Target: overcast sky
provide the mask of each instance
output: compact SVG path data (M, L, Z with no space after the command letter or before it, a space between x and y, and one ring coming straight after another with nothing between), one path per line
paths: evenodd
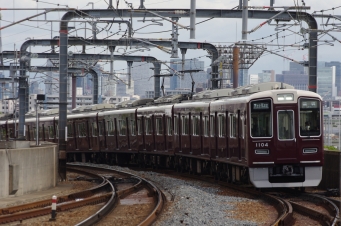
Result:
M196 26L196 39L189 39L189 30L179 30L179 41L209 42L218 45L230 45L237 41L241 41L241 19L213 19ZM248 41L256 40L256 42L277 44L268 48L272 50L282 49L279 54L297 61L307 60L308 50L301 50L297 47L282 47L296 42L302 44L303 35L297 35L292 32L300 32L301 28L308 28L304 21L301 26L294 26L289 29L292 31L282 31L276 36L275 26L265 25L258 30L248 35ZM51 39L51 22L26 21L20 24L1 30L3 51L18 49L27 38L42 39ZM42 1L30 0L0 0L0 8L47 8L66 7L82 9L91 9L92 5L88 1L74 0L46 0ZM151 22L142 23L136 19L133 23L133 29L138 30L134 34L134 38L155 38L170 39L171 24L166 21L160 21L163 27ZM249 70L249 74L256 74L264 70L275 70L277 74L287 69L290 61L278 56L265 54ZM341 1L304 0L305 5L311 7L308 13L324 10L325 14L341 15ZM319 42L318 55L318 61L340 61L341 43L335 40L329 45L323 42ZM190 0L145 0L144 4L147 9L157 8L162 9L173 8L190 9ZM11 23L42 12L38 10L2 10L1 26L5 26ZM239 5L239 0L197 0L197 9L231 9ZM126 28L125 25L114 24L110 30L105 30L98 34L97 38L104 38L119 31L118 35L111 36L116 39L121 38ZM132 53L136 55L149 55L163 61L169 61L171 56L155 48L143 52L139 51ZM209 67L210 59L206 57L208 52L200 50L188 50L186 57L188 59L198 57L205 62L205 68ZM135 9L139 7L141 0L113 0L114 6L119 1L119 10L128 8L126 2L130 2ZM69 35L84 37L84 23L75 22L68 24L78 29ZM302 1L286 0L275 0L275 6L287 6L302 5ZM109 0L92 0L94 8L107 9ZM268 6L270 0L249 0L249 6ZM87 53L109 53L105 47L87 47ZM45 19L52 20L59 20L66 12L48 13ZM115 62L115 71L124 72L126 68L126 62ZM265 20L249 20L248 30L253 29ZM52 25L52 37L59 35L59 23L55 21ZM117 48L115 54L121 54L126 51L136 51L136 49ZM32 47L31 52L38 52L47 50L47 48L37 47ZM179 20L179 24L189 25L189 19L184 18ZM320 41L332 41L331 36L323 36ZM341 40L340 32L331 32L332 35ZM71 47L69 51L78 52L80 48ZM317 19L319 28L323 29L321 19ZM35 65L44 65L43 61L36 61ZM98 24L99 29L105 28L105 24ZM341 23L337 20L329 20L330 23ZM44 15L34 19L45 20ZM204 21L204 18L197 18L196 22ZM87 37L91 36L91 31L87 31ZM323 28L330 29L331 25ZM150 33L163 31L162 33ZM105 70L109 70L107 65Z

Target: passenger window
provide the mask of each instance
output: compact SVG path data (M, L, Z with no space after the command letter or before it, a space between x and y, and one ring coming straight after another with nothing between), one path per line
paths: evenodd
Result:
M230 137L232 138L236 138L237 136L237 114L230 114Z
M151 118L145 118L146 135L151 135L152 133L152 123Z
M48 130L49 138L52 139L54 138L54 133L53 126L48 126Z
M126 120L120 120L118 121L119 125L119 135L122 136L126 136L127 133Z
M218 116L218 121L219 137L225 137L226 135L226 118L225 114L222 114Z
M82 122L78 124L78 133L79 137L85 137L86 135L85 127L85 123L83 122Z
M57 123L56 124L56 132L55 130L56 134L56 137L58 140L59 136L59 127Z
M136 127L135 120L130 120L130 132L131 136L135 136L136 134Z
M203 119L204 123L203 121L204 125L204 136L207 136L205 137L209 136L209 128L208 130L209 126L209 121L208 116L204 116Z
M67 126L67 136L68 138L72 138L73 136L73 127L71 123L68 123Z
M113 122L111 121L107 121L107 130L108 136L113 136L114 135L114 131Z
M193 134L192 132L193 136L199 136L200 134L200 118L197 116L192 116Z
M176 116L174 116L174 133L175 135L179 134L178 119L178 117Z
M0 129L0 140L6 140L6 131L2 126Z
M163 135L164 131L163 133L163 122L162 122L163 120L162 119L164 118L158 117L156 119L156 129L157 135Z
M168 135L172 135L172 122L171 117L167 117L167 133Z
M98 135L97 127L97 123L95 122L93 122L92 125L92 135L93 137L97 137Z
M137 127L138 135L142 135L142 121L139 117L137 120Z
M216 122L215 124L215 119L214 115L211 115L210 118L210 136L213 137L215 136L215 131L216 127L215 129Z
M189 121L188 116L182 116L182 135L188 135L189 133Z
M104 134L104 125L102 121L100 121L98 122L99 130L99 136L103 136Z
M33 127L33 135L35 141L37 138L37 132L36 127ZM12 133L12 129L10 127L9 131L10 135ZM10 136L10 138L11 138L11 137Z

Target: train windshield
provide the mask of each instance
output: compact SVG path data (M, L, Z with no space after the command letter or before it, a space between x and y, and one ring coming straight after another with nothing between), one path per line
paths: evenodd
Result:
M300 99L300 121L299 119L300 127L300 135L303 136L319 136L320 134L320 111L321 113L320 107L319 100L312 99L308 99L302 98L304 99Z
M251 136L254 137L272 137L272 117L271 110L272 112L271 104L271 100L261 100L259 101L252 101L251 104Z

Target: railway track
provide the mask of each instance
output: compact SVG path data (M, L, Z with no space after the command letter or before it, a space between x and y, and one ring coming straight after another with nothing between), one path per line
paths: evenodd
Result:
M271 225L299 225L302 220L304 224L304 219L300 219L306 217L318 225L340 225L339 212L339 207L341 207L341 201L335 200L331 200L324 196L320 195L299 192L291 189L285 190L285 193L279 192L275 192L259 191L249 187L232 184L222 181L218 181L212 176L202 176L185 173L180 173L172 171L153 170L157 172L169 175L180 176L212 183L217 183L225 187L244 192L255 197L260 197L268 203L275 207L277 211L277 219Z
M80 180L86 180L98 183L97 185L90 189L64 196L58 197L56 210L58 214L77 208L95 205L102 205L100 209L90 216L83 217L87 219L76 223L76 225L93 225L107 217L112 215L112 210L117 208L124 199L128 200L137 193L136 197L140 199L144 196L149 197L149 204L150 208L144 211L144 215L143 219L137 219L140 225L150 225L157 217L162 208L163 201L161 193L158 188L144 179L134 175L120 171L120 172L103 168L85 166L84 164L68 165L68 171L80 174L85 176L80 177ZM51 214L51 199L0 209L0 224L6 224L12 222L27 220L28 219ZM134 203L129 204L134 205Z

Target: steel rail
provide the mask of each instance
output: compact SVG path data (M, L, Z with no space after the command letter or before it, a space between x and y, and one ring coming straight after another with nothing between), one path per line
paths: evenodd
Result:
M145 179L130 173L105 167L96 167L88 165L78 164L80 163L74 163L72 164L68 163L67 166L79 166L86 167L92 169L107 171L111 172L115 172L135 178L138 178L142 183L139 183L132 187L134 187L135 188L130 188L128 189L129 191L122 192L120 195L124 196L128 194L128 192L130 192L134 190L139 188L142 184L146 185L154 196L156 197L157 201L157 202L153 210L139 225L139 226L143 226L150 225L155 221L162 210L163 206L163 197L162 193L159 188L152 183L152 182L148 181Z

